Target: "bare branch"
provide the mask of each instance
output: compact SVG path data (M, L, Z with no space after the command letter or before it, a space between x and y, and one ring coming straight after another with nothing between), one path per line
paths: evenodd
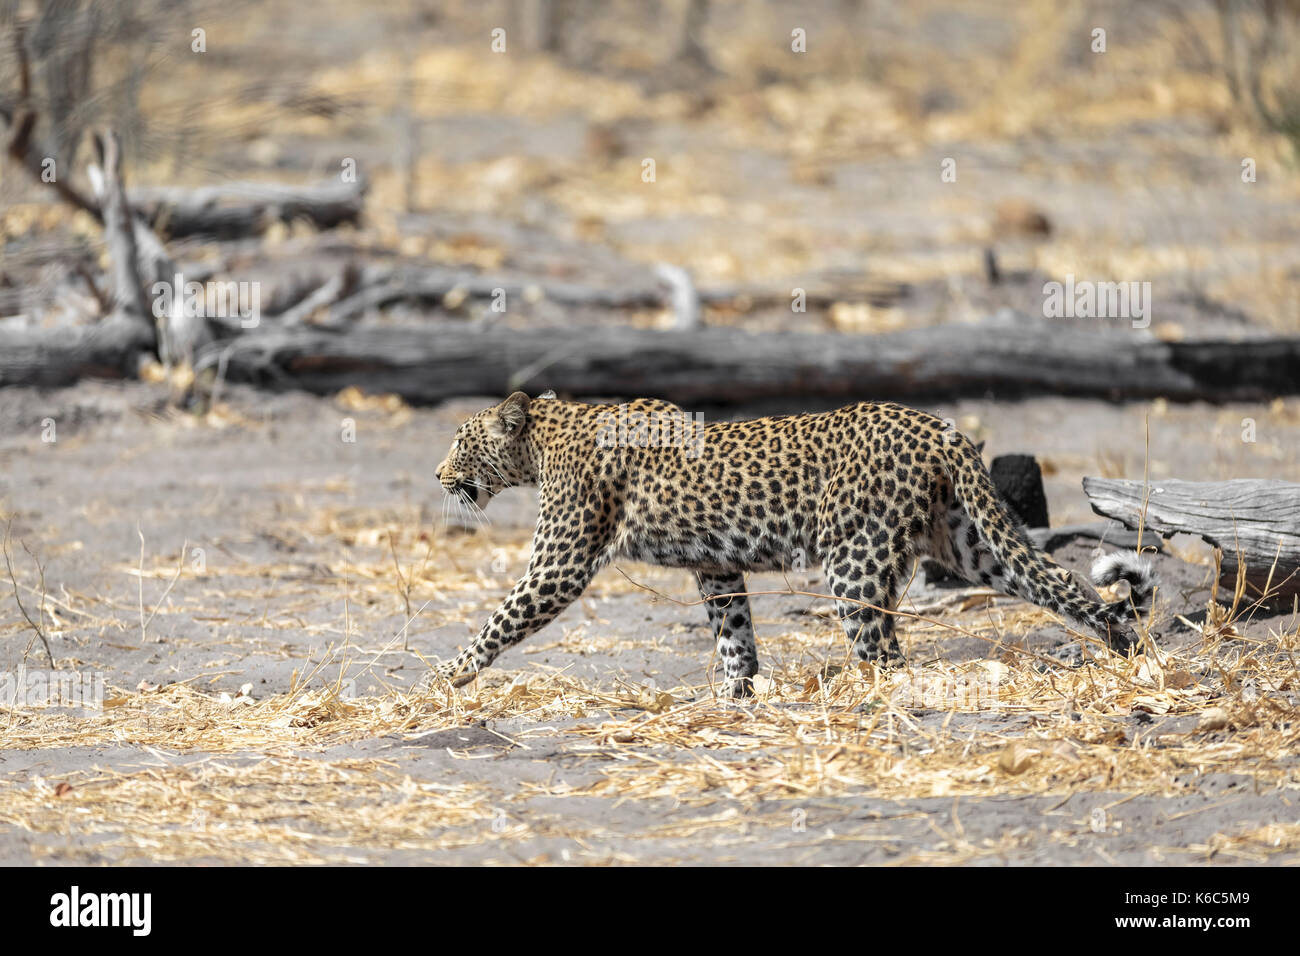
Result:
M13 519L12 515L6 525L3 547L6 566L13 590L14 598L23 617L42 643L51 668L55 667L55 660L48 640L41 625L31 617L21 600L18 583L13 567L11 553L11 532ZM27 546L23 543L24 550L31 556L39 572L41 601L38 615L43 615L46 592L45 578L43 566Z

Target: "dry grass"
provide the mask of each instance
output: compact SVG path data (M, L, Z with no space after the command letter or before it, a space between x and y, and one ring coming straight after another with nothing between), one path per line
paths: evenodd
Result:
M907 667L897 672L801 662L782 664L759 684L759 699L742 705L714 698L707 687L594 686L564 674L488 672L470 688L415 697L396 693L345 700L333 689L300 689L261 700L204 694L183 683L144 693L111 692L102 712L78 713L25 709L0 712L6 749L130 746L156 754L163 766L126 774L92 771L0 789L0 822L39 833L60 833L123 859L346 863L380 850L431 851L553 833L554 824L523 806L536 796L645 800L663 797L690 811L646 837L683 837L715 828L764 798L803 800L852 794L893 799L996 795L1061 795L1092 791L1177 795L1196 777L1216 773L1246 774L1258 791L1294 790L1299 782L1300 722L1291 701L1300 687L1300 630L1248 641L1224 626L1222 616L1201 645L1185 652L1121 659L1099 651L1086 666L1071 668L1004 645L1001 659ZM387 736L415 742L438 730L485 722L498 727L503 747L554 737L600 776L583 787L522 782L510 792L420 782L382 759L333 760L307 756L328 746ZM1297 846L1294 826L1221 836L1192 852L1254 859ZM974 846L955 841L910 862L959 862L1009 849L1017 838L1011 833L1000 843ZM1187 719L1174 728L1145 733L1126 719L1137 713ZM1027 720L1011 733L985 718L995 713Z
M233 862L261 864L366 862L365 851L446 849L513 835L518 825L492 826L498 815L482 794L464 785L449 786L417 781L379 760L325 760L277 756L251 762L227 763L213 759L190 765L167 765L127 774L98 771L84 772L53 785L38 779L32 787L8 791L0 804L0 822L33 832L70 836L122 862Z

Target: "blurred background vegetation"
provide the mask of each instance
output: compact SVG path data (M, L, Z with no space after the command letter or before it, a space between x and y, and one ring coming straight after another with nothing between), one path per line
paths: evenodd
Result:
M794 5L756 0L455 0L215 2L204 0L3 0L0 4L0 107L10 116L22 87L16 45L26 44L41 141L67 176L84 177L90 127L111 123L123 137L130 184L207 184L254 179L297 182L335 177L350 158L369 184L364 222L339 230L351 247L410 260L493 268L518 263L552 241L641 261L687 264L699 283L830 284L850 292L823 316L711 310L709 322L879 331L967 319L1003 308L1040 309L1042 277L1145 280L1157 286L1156 335L1176 339L1203 326L1300 331L1300 182L1300 3L1295 0L1031 0L1027 2L831 0ZM98 227L6 161L0 168L0 288L26 286L77 254L102 257ZM982 280L993 245L1001 272L1028 280L993 288ZM908 282L918 293L905 302L872 293L881 282ZM307 230L288 224L264 237L271 247L304 238ZM178 253L197 259L230 252L196 245ZM956 182L940 181L944 159L956 160ZM641 181L645 158L656 160L655 183ZM795 29L806 31L806 53L791 51ZM505 52L493 52L493 30L504 30ZM1246 159L1254 162L1256 182L1242 182Z

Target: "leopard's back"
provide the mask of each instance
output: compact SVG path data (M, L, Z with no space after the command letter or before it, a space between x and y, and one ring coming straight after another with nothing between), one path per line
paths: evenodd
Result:
M668 402L629 403L633 410L691 421L696 431L682 430L689 440L639 444L630 428L627 437L632 440L616 449L618 479L609 489L619 500L621 519L611 548L614 555L672 566L721 568L750 571L787 569L820 560L825 543L822 531L828 515L862 506L874 475L885 475L875 491L878 506L895 507L880 496L895 498L900 517L906 509L910 486L920 485L917 495L927 494L939 470L929 454L937 446L927 438L945 427L940 420L900 406L862 403L825 413L768 417L741 421L699 422Z

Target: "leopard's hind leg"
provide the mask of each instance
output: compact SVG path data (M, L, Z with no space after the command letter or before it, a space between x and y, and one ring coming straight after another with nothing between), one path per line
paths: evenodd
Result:
M907 528L889 523L883 515L860 514L855 517L842 516L823 530L823 570L830 592L837 600L837 608L845 633L859 661L899 664L904 661L896 637L894 612L910 553Z

